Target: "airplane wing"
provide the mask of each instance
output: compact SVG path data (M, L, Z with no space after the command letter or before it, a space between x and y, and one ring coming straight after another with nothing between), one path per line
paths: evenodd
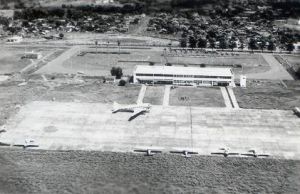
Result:
M198 152L188 152L188 154L198 154Z
M27 145L24 147L29 148L34 147L38 147L40 146L35 144L33 145Z
M134 119L141 114L147 111L147 109L145 108L138 108L134 109L134 111L130 118L129 117L129 121L133 120Z
M14 144L13 146L17 147L21 147L25 148L25 145L23 144Z
M147 152L147 150L136 149L136 150L133 151L135 152Z
M239 153L228 153L228 155L239 155Z
M134 109L134 111L132 115L130 116L133 117L142 113L146 112L146 108L136 108L138 109Z
M0 142L0 146L10 146L10 144L6 143Z
M181 154L185 152L182 151L170 151L170 153Z
M162 153L162 151L158 150L151 150L152 153Z
M271 155L265 154L260 154L257 156L262 157L269 157Z
M247 156L252 156L253 158L254 154L242 154L240 155Z
M210 154L219 155L224 155L224 152L213 152Z

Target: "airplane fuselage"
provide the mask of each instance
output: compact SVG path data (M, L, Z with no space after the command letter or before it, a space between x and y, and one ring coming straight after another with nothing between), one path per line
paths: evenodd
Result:
M148 111L151 107L151 105L147 103L141 103L143 104L127 105L119 105L119 107L115 107L112 112L114 113L119 112L134 112L135 109L144 109Z

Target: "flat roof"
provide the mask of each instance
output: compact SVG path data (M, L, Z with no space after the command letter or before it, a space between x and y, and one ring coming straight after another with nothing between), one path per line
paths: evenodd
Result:
M173 74L186 75L199 75L218 76L232 76L233 74L231 70L231 68L219 68L195 67L189 67L169 66L157 66L141 65L137 65L135 71L135 73L146 74L170 74L175 75Z

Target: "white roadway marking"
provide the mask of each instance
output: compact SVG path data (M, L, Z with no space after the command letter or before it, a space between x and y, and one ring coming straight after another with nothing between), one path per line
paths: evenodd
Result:
M163 102L163 106L169 106L169 99L171 86L170 85L166 85L165 87L164 94Z

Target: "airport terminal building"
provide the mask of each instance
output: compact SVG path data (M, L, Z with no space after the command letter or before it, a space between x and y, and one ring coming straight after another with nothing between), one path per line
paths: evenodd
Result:
M168 66L155 66L137 65L134 74L134 83L149 84L165 84L176 85L199 86L234 86L234 75L231 68L210 68L190 67Z

